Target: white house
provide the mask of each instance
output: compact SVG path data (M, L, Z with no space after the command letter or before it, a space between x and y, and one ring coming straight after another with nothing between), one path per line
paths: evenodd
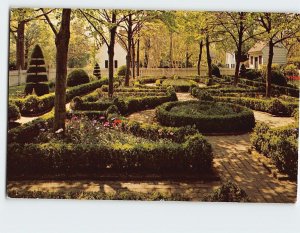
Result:
M257 43L248 51L249 63L249 68L254 69L258 69L262 68L262 65L267 64L268 60L269 47L267 42L266 42L261 41ZM279 43L275 45L274 50L273 60L272 63L282 65L287 64L287 49L280 43Z
M126 57L127 53L125 48L123 48L121 44L118 42L115 43L114 52L114 67L115 71L119 67L123 65L126 65ZM96 56L96 58L100 67L101 70L108 70L108 48L106 44L104 43L99 50Z
M226 68L235 68L236 64L235 52L226 52L225 57L225 62Z

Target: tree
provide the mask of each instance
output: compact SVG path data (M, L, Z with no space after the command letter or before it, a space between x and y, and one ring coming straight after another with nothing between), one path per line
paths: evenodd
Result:
M47 14L44 14L46 20L51 28L55 36L56 54L56 70L55 101L54 110L55 108L54 115L54 131L61 129L65 130L66 108L66 82L67 72L68 50L70 37L70 33L71 9L62 9L61 15L61 19L59 22L59 31L55 26ZM43 13L45 12L44 9L41 9Z
M114 56L114 49L116 36L117 32L117 28L125 19L128 16L122 13L125 11L119 10L108 10L105 9L101 10L79 10L81 14L87 21L91 26L90 30L94 30L95 33L100 37L102 41L108 48L108 57L109 57L108 61L109 81L108 96L112 99L113 93L113 88L114 62L113 64Z
M50 10L47 12L43 12L42 14L38 14L38 9L29 9L20 8L16 9L12 9L11 11L10 22L10 34L11 32L16 41L16 65L18 69L24 69L25 67L25 53L24 49L25 37L25 27L28 22L39 19L41 17L46 14L50 14L49 13L54 10Z
M267 68L266 77L266 96L270 98L271 92L271 86L272 66L274 51L274 47L278 44L283 42L288 39L295 37L300 30L300 19L299 14L295 14L293 13L289 14L283 13L256 13L254 15L257 21L260 25L265 33L265 37L264 37L267 41L269 49Z
M39 96L50 93L49 92L49 87L47 83L45 84L41 83L43 82L47 82L48 80L48 76L47 78L45 63L43 53L39 45L36 45L32 53L29 67L27 71L27 77L26 82L27 84L25 88L25 93L28 94L32 94L33 90L35 90L35 93Z

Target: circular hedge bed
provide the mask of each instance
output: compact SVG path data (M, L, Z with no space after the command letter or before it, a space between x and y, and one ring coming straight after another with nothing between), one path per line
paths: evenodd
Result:
M182 126L193 125L202 133L222 133L241 132L250 131L254 127L255 123L254 115L252 110L242 106L229 103L225 103L209 101L186 101L184 102L172 102L166 103L160 106L156 109L156 113L158 121L163 125L168 126L174 126L178 127Z

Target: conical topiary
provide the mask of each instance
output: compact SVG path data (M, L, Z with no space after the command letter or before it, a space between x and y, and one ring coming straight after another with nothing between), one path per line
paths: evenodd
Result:
M43 82L47 82L48 80L43 53L39 45L36 45L33 50L32 55L31 53L31 58L28 70L27 71L27 77L26 81L25 94L32 94L35 89L35 93L39 96L50 93L49 92L49 88L47 83L41 83Z
M98 63L96 63L94 67L93 75L99 79L101 78L101 72L100 67Z

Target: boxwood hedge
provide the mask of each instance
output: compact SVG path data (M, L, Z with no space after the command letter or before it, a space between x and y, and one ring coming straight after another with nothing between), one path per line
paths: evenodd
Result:
M235 108L238 112L236 114L220 115L190 115L182 113L170 112L171 109L176 106L182 106L186 105L190 103L209 104L218 104L224 106L224 103L215 103L211 101L187 101L185 102L176 102L166 103L158 107L156 111L156 115L158 120L162 125L169 126L174 126L178 127L181 126L194 125L200 132L205 133L216 133L235 132L239 132L250 131L254 127L255 123L254 115L251 110L241 106L233 104L226 103L227 106Z

